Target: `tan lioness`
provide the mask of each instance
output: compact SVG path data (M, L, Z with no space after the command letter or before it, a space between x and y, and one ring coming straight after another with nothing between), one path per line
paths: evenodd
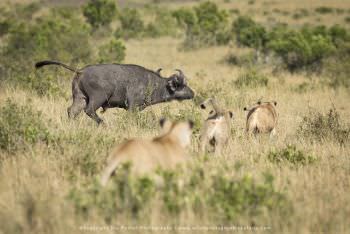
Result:
M270 137L276 134L277 117L277 113L276 112L275 107L278 103L274 101L272 102L263 102L259 101L253 106L248 109L245 106L244 111L248 111L246 125L246 131L250 134L257 135L255 134L262 133L270 133Z
M213 109L209 112L209 116L205 121L201 130L200 137L200 149L203 154L210 147L209 151L214 151L215 155L219 155L227 144L231 133L231 120L233 117L233 112L222 109L217 103L215 99L210 98L199 105L203 109L207 109L209 105Z
M103 171L101 179L101 183L104 187L116 168L123 163L130 162L131 164L131 173L137 176L145 175L153 171L158 168L167 169L174 169L177 164L181 164L188 160L189 158L185 148L190 145L193 125L193 121L179 122L173 122L163 119L159 121L162 128L162 134L159 136L149 140L143 139L130 139L115 148L112 152L108 161L108 165Z

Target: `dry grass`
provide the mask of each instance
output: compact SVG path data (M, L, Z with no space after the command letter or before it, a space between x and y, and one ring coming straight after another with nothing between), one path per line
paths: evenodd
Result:
M235 118L233 122L235 132L232 136L231 143L223 156L216 158L210 157L209 162L202 166L208 170L225 164L233 167L238 162L243 165L239 170L226 173L248 174L259 180L262 174L267 171L274 175L276 189L286 194L294 209L284 217L263 214L259 220L259 224L271 227L269 232L276 233L347 233L350 229L350 149L349 144L342 146L332 141L312 143L296 133L303 116L308 115L310 108L325 114L334 104L343 119L348 125L350 120L349 91L341 89L335 90L321 84L320 77L311 77L305 74L280 73L274 76L269 67L262 70L269 78L268 87L237 89L232 83L245 68L240 68L221 63L229 51L240 53L239 48L213 47L189 52L179 51L181 39L170 38L133 40L126 43L127 55L125 62L139 64L151 69L163 68L163 75L170 75L175 68L181 68L189 78L189 84L198 93L213 95L228 108L234 112ZM82 113L76 121L67 120L66 109L71 103L71 99L61 98L47 98L39 97L28 91L7 86L0 88L0 107L8 98L21 105L31 104L35 110L42 111L45 123L50 132L65 136L73 136L74 141L65 143L61 149L52 149L40 144L30 146L28 150L9 154L1 151L0 172L0 233L87 233L78 228L82 225L109 225L96 213L86 219L75 212L73 206L67 198L70 189L91 183L100 174L112 145L131 137L149 137L158 133L157 122L167 108L174 118L184 111L191 113L201 113L203 121L205 116L192 101L164 103L148 108L135 117L123 110L111 109L102 115L108 127L97 127L93 121ZM243 107L251 104L262 97L266 100L276 100L279 117L276 139L249 140L244 136L245 116ZM266 155L272 148L283 148L288 144L294 144L300 149L315 156L318 160L313 164L295 169L285 165L279 166L269 162ZM270 1L270 9L276 8L291 11L301 6L308 8L327 5L338 8L349 8L349 3L339 0L325 2L320 0L306 1ZM261 6L266 7L266 1L258 1L252 6L243 1L220 2L223 6L239 8L243 12L251 11L262 18ZM166 225L173 222L172 217L164 216L158 205L154 204L153 212L147 214L149 222L143 221L148 225ZM191 213L177 219L178 223L189 225L206 225L211 220L200 219ZM90 159L95 163L95 168L87 173L82 165L86 159L80 154L88 152ZM142 224L128 217L122 217L111 224L133 225ZM198 156L198 135L194 134L191 151L194 158ZM315 87L304 92L296 92L295 89L304 81ZM249 218L238 217L231 225L251 225ZM322 23L336 22L339 18L327 16ZM102 147L93 143L102 139L106 140ZM167 3L169 7L178 6L179 2ZM85 139L80 133L85 132L89 137ZM194 3L180 3L188 6Z

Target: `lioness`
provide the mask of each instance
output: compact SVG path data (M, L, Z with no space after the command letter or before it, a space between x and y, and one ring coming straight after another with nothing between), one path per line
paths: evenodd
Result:
M233 113L224 109L220 108L215 99L210 98L200 104L201 109L205 109L209 106L213 107L212 108L207 119L205 121L200 134L200 149L203 154L210 145L216 156L217 155L221 154L223 149L227 145L231 132L231 120L233 117Z
M182 164L189 158L185 148L190 145L193 123L192 121L180 122L172 122L161 118L160 123L162 129L162 133L161 135L150 140L142 139L130 139L115 148L111 153L107 167L103 171L101 178L101 183L104 187L106 185L110 177L118 166L123 163L127 162L131 162L131 173L135 175L144 175L153 171L159 167L163 169L173 169L178 164Z
M246 106L243 111L248 111L246 125L246 130L249 134L253 134L255 135L259 133L270 133L270 137L276 134L276 130L275 130L277 123L277 114L275 108L276 104L278 103L274 101L272 102L264 102L259 101L255 105L248 109Z

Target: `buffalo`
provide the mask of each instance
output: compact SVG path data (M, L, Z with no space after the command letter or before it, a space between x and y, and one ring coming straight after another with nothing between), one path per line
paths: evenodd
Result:
M101 107L104 109L116 107L128 110L142 110L146 107L152 105L173 100L182 100L191 99L195 96L193 90L187 85L184 73L180 69L175 69L178 72L166 78L160 75L160 69L156 72L150 70L138 65L128 64L103 64L89 65L77 70L67 65L57 61L42 61L35 64L36 69L48 65L59 65L75 73L72 85L72 91L73 103L67 110L69 118L74 118L83 110L91 118L99 124L103 121L96 113L96 110Z

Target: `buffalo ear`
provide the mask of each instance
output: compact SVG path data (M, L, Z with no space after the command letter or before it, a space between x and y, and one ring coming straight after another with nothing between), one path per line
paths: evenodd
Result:
M168 85L171 91L174 92L178 89L177 88L181 86L182 84L183 86L183 78L180 77L176 74L172 75L169 79L168 77Z
M176 87L177 87L175 82L174 79L175 78L168 78L170 79L166 82L168 82L168 86L171 91L171 92L175 92L176 91Z

